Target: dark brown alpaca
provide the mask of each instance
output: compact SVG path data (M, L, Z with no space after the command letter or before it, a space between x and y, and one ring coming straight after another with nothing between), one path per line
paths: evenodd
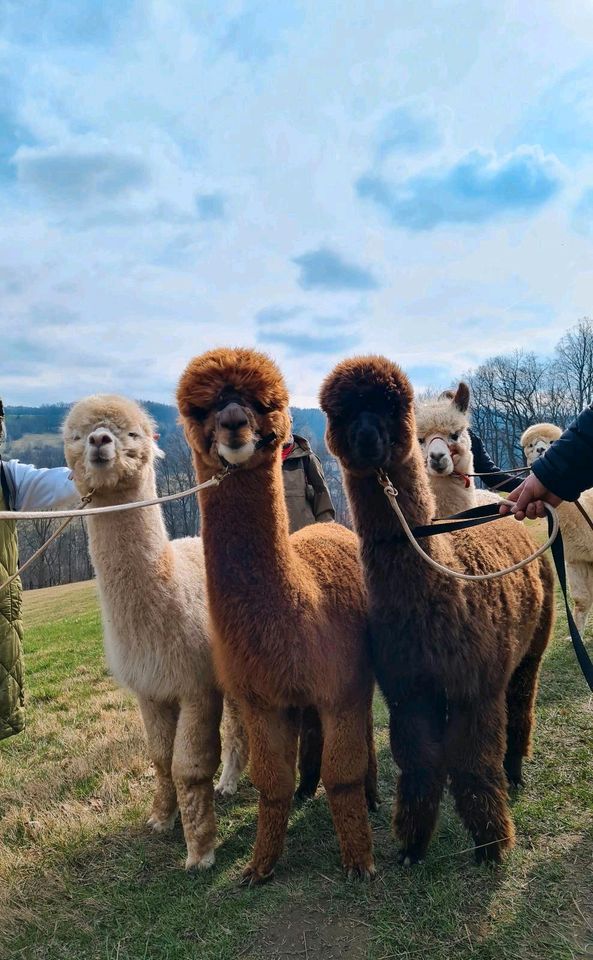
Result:
M365 779L371 795L376 773L374 752L368 753L367 736L373 681L367 646L366 600L354 534L337 524L312 525L289 536L281 470L281 443L289 435L288 394L280 372L269 357L251 350L216 349L192 360L181 378L176 397L200 481L208 479L226 463L235 467L220 485L200 494L203 539L215 661L224 689L234 692L249 731L252 779L260 793L257 837L252 860L243 875L252 885L268 879L282 850L295 780L295 761L301 710L318 713L323 733L321 772L340 844L343 863L350 874L368 878L373 874L372 844L365 799Z
M369 597L372 649L376 675L390 709L390 733L393 756L400 768L393 824L401 844L400 861L408 864L423 858L436 822L440 800L448 776L458 812L475 840L477 861L498 861L515 840L508 804L505 770L511 782L520 782L522 758L528 754L540 660L550 635L553 619L553 581L549 564L542 559L505 578L477 583L456 581L434 570L413 551L378 482L377 470L384 469L399 493L399 504L411 527L430 523L434 513L434 502L416 435L411 384L398 366L383 357L363 357L341 362L327 378L321 390L321 404L328 417L327 443L342 465L355 524L361 540L361 554ZM423 549L441 563L472 574L497 569L532 553L533 544L527 532L507 539L504 520L490 525L422 540Z

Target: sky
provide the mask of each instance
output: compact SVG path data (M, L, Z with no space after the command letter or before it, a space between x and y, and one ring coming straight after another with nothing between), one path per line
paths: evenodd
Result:
M92 392L115 392L172 403L178 377L192 355L217 345L256 345L280 362L295 405L316 405L319 383L339 358L358 353L384 353L404 366L418 389L445 386L488 356L520 348L548 354L565 330L593 310L593 7L589 0L441 0L323 0L0 0L0 394L8 404L72 401Z

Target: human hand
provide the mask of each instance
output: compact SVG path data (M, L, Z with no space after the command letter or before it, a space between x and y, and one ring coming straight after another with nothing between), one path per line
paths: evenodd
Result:
M563 501L546 488L532 472L520 486L510 493L506 501L499 507L499 512L502 516L512 514L518 520L541 518L546 516L545 502L555 507Z

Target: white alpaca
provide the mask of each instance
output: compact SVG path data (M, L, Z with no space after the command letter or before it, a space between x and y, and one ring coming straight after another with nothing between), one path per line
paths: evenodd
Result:
M473 477L474 466L469 429L470 422L468 413L470 394L468 386L461 381L455 393L448 391L441 394L437 399L417 402L415 406L418 437L430 482L436 500L437 516L444 517L483 503L494 502L500 499L495 493L476 489Z
M220 723L224 699L215 681L207 625L204 558L200 539L191 537L170 542L159 506L87 517L90 553L97 577L103 619L106 656L113 675L136 694L146 730L149 752L156 771L156 788L149 824L157 832L171 829L180 808L187 849L186 868L208 868L214 863L215 821L213 779L220 762ZM154 458L162 455L154 440L154 423L139 405L122 397L96 395L79 402L70 410L63 427L66 459L81 495L93 490L93 507L156 497ZM225 702L224 766L218 790L222 794L234 793L247 756L246 740L235 707Z
M593 532L573 502L564 502L557 508L564 545L567 577L574 605L573 615L578 629L582 633L586 625L587 617L593 603ZM528 467L561 436L561 428L549 423L539 423L528 428L523 434L520 441ZM587 490L578 498L589 515L593 518L593 490Z

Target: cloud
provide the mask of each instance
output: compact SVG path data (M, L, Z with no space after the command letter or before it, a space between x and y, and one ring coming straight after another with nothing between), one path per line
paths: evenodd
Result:
M280 307L270 307L259 312L256 317L256 342L261 345L283 346L288 356L332 355L355 347L361 339L355 324L353 328L351 318L321 317L309 314L303 307L284 308Z
M384 209L393 223L414 230L429 230L443 223L481 223L505 213L528 213L536 210L552 198L561 187L561 172L559 163L554 157L546 156L538 146L524 146L501 158L480 150L471 151L449 167L443 167L420 173L400 182L391 183L382 177L371 174L361 177L356 184L356 190L360 198L371 200Z
M209 194L198 194L196 197L196 207L199 219L204 221L221 220L225 218L225 199L223 195L219 193L211 193Z
M21 44L103 45L111 41L122 19L126 17L133 5L134 0L50 0L27 0L26 4L16 0L6 0L2 5L3 32L5 36Z
M441 144L443 137L441 120L432 103L420 98L412 98L400 103L384 117L379 127L378 146L378 156L384 157L392 153L404 153L415 154L432 150Z
M40 148L21 147L14 157L19 181L23 186L30 187L50 201L59 205L89 204L95 201L125 196L148 185L150 181L150 171L145 161L133 154L121 152L108 147L91 149L76 145L60 147Z
M587 234L593 234L593 188L588 188L582 194L574 210L573 217L573 222L575 227L579 232Z
M220 52L230 51L241 61L254 62L267 60L276 53L285 33L300 23L301 15L295 3L290 0L275 4L262 3L247 3L244 11L231 19L226 23L224 31L219 43Z
M524 124L521 129L521 136L524 142L538 142L544 150L552 152L569 161L573 161L593 153L593 62L590 62L566 73L546 90L538 102L528 112Z
M292 259L294 263L300 268L299 285L305 290L321 289L331 291L356 290L368 290L377 289L379 285L372 273L368 270L343 260L339 254L327 248L319 248Z

